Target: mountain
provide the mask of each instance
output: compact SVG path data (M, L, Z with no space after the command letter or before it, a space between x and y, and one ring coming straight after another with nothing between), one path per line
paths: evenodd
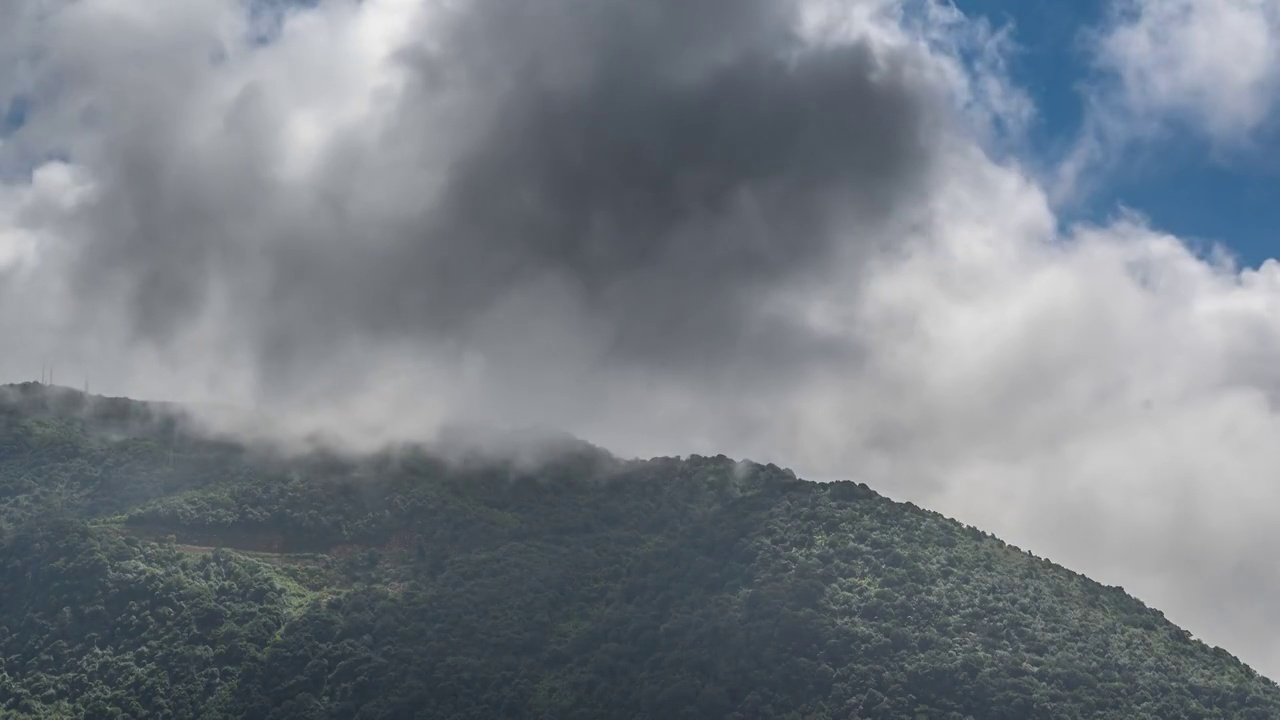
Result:
M585 444L562 441L556 453L505 459L476 450L451 456L408 446L358 458L319 452L293 456L200 435L173 409L27 384L0 391L0 718L902 718L1008 720L1035 718L1280 718L1280 688L1227 653L1200 643L1135 599L933 512L891 501L858 483L808 483L780 468L709 456L622 461Z

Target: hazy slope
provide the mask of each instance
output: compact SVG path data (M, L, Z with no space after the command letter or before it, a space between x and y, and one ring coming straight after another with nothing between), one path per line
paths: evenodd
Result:
M320 456L286 459L192 436L179 423L129 401L88 403L76 393L28 387L6 393L0 403L0 717L510 718L827 718L1280 718L1280 689L1221 650L1207 648L1119 589L1103 586L950 520L849 483L813 485L775 467L736 463L724 457L623 462L581 445L529 466L475 458L450 461L411 448L360 459Z

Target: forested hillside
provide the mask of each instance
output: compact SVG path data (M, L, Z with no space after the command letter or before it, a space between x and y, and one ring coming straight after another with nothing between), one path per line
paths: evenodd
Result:
M922 718L990 720L1040 718L1280 718L1280 689L1223 651L1207 647L1134 599L937 514L886 499L862 485L804 483L785 470L715 457L621 461L581 444L531 466L483 457L448 461L423 449L401 448L362 458L315 454L289 458L201 437L158 408L26 384L0 395L0 718Z

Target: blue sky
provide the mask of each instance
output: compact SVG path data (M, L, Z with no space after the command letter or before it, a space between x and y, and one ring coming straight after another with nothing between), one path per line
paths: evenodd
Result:
M1231 249L1242 265L1253 266L1280 255L1277 231L1280 221L1280 133L1265 134L1245 152L1221 153L1186 129L1173 129L1158 141L1127 148L1122 161L1092 180L1085 202L1063 214L1063 220L1106 221L1124 206L1148 217L1153 225L1192 242L1219 242ZM956 0L956 4L968 17L985 16L995 28L1011 24L1017 51L1008 57L1012 77L1033 99L1038 113L1027 143L1041 163L1052 163L1068 151L1084 129L1086 90L1105 78L1093 65L1087 32L1104 25L1108 17L1107 3L1096 0Z

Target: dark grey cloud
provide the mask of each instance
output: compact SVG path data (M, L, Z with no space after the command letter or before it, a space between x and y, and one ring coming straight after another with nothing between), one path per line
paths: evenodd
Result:
M560 2L546 3L544 18L506 4L480 3L462 49L444 58L445 70L484 77L488 67L507 68L510 75L480 80L495 85L496 115L475 146L463 153L427 225L427 241L412 244L396 287L431 278L405 312L435 328L448 326L532 273L550 272L567 280L616 333L612 348L626 358L704 357L734 350L751 325L758 295L828 261L836 243L871 244L872 231L921 178L928 159L924 104L919 93L896 78L874 79L877 59L865 45L805 49L778 2L658 2L637 12L633 3ZM571 46L578 37L591 53L571 63L582 70L566 79L558 47Z
M551 286L598 348L600 362L668 373L776 364L824 350L799 324L765 310L773 292L811 280L840 254L877 251L884 221L923 190L938 129L937 95L909 79L909 61L856 42L814 45L800 38L795 4L764 0L663 0L645 3L591 0L542 0L526 3L477 0L437 19L430 38L414 38L399 53L412 81L386 113L381 131L325 147L326 160L303 187L283 187L272 177L289 130L278 126L276 99L251 85L212 118L182 68L114 78L118 95L100 113L108 135L92 156L104 193L82 219L77 284L88 303L121 296L140 337L163 344L196 321L214 296L229 297L269 376L296 376L334 346L357 339L415 339L433 345L491 343L481 350L497 358L512 349L494 345L485 327L495 308ZM365 208L383 195L395 196L393 210L373 216ZM442 139L439 110L447 100L456 123ZM544 323L548 306L530 303L527 323Z

